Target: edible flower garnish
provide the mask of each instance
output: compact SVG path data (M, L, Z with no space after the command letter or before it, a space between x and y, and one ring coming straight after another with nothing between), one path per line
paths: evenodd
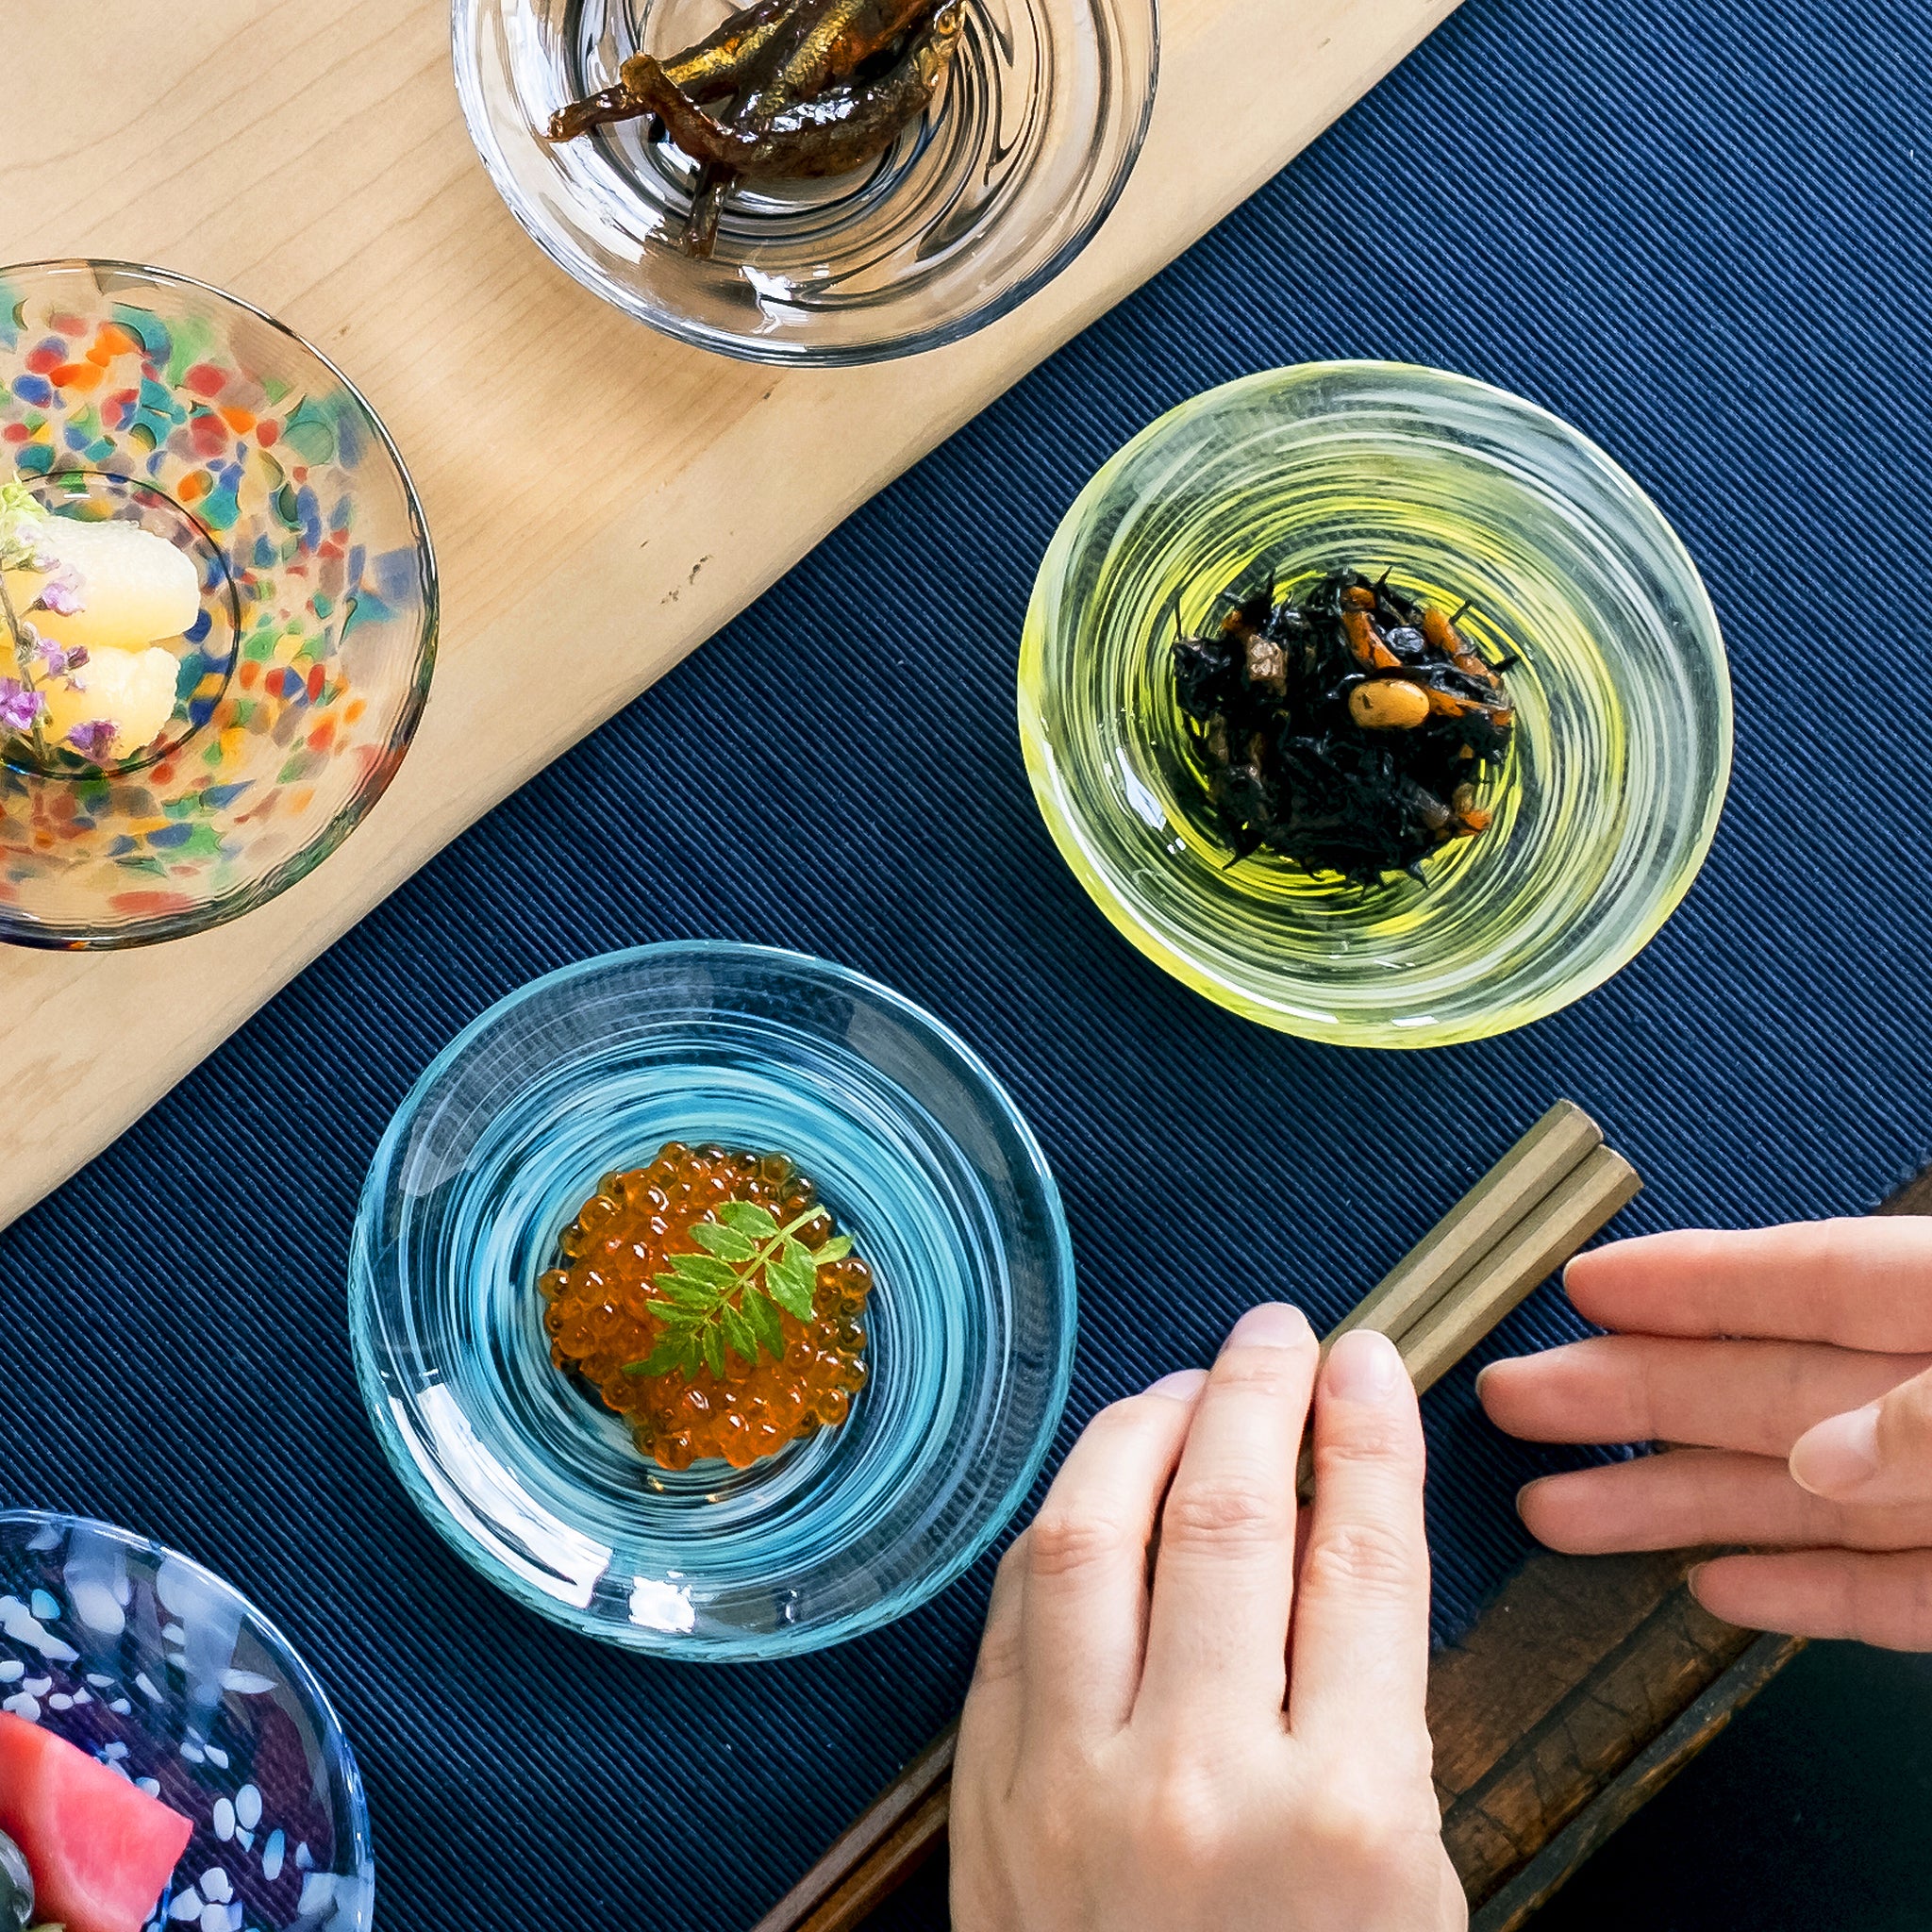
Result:
M36 636L33 641L35 659L41 671L47 676L71 677L90 661L90 652L84 644L68 649ZM23 624L23 631L29 631L32 626Z
M78 575L70 569L52 576L40 591L36 605L60 616L73 616L78 614L84 607Z
M105 763L112 753L120 727L112 719L98 719L85 722L70 729L66 735L66 742L84 757L95 763Z
M39 722L45 708L45 700L38 691L13 677L0 677L0 727L16 734L24 734L32 730Z

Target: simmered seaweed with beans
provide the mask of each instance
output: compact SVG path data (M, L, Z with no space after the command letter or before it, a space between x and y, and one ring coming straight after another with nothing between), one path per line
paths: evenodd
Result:
M1296 601L1276 601L1272 589L1237 604L1212 636L1177 639L1173 648L1177 698L1224 833L1238 861L1265 847L1311 873L1332 873L1363 886L1402 872L1420 877L1421 860L1446 843L1486 831L1492 813L1477 800L1480 781L1506 762L1515 720L1500 667L1490 664L1446 616L1356 572L1324 575Z

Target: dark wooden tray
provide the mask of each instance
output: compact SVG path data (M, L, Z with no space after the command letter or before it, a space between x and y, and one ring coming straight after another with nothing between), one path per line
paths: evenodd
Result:
M1446 1842L1471 1899L1473 1932L1513 1932L1638 1808L1663 1787L1800 1648L1800 1641L1736 1629L1706 1614L1683 1584L1690 1555L1578 1558L1537 1554L1504 1588L1464 1641L1437 1656L1428 1704ZM949 1731L924 1750L753 1932L852 1932L908 1875L944 1845L953 1743ZM1932 1214L1932 1169L1878 1210L1889 1214Z

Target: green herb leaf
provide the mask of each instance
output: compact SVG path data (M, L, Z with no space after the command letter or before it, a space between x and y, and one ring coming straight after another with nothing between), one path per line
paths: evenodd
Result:
M758 1341L747 1318L738 1309L727 1304L720 1311L720 1324L724 1343L749 1365L756 1367L758 1354Z
M729 1262L715 1256L704 1254L678 1254L670 1257L670 1267L675 1275L716 1290L727 1291L736 1287L741 1276Z
M654 1277L654 1283L675 1308L708 1312L717 1305L718 1291L675 1274L664 1274Z
M657 1346L646 1358L625 1365L624 1374L635 1376L655 1376L666 1374L680 1365L684 1347L677 1339L668 1335L659 1341Z
M789 1241L777 1258L767 1264L766 1276L768 1291L779 1305L802 1322L812 1320L817 1271L808 1253L796 1241Z
M726 1202L716 1210L716 1219L693 1224L690 1233L704 1252L670 1256L667 1272L653 1278L664 1300L653 1310L663 1326L658 1344L644 1360L626 1365L626 1374L651 1375L677 1371L690 1378L705 1368L723 1380L727 1351L756 1367L761 1348L781 1361L788 1347L780 1309L803 1323L813 1319L818 1268L849 1256L854 1246L847 1237L835 1237L810 1251L797 1237L798 1230L822 1218L824 1210L813 1205L782 1227L769 1210L753 1203Z
M766 1293L755 1287L747 1287L742 1297L743 1313L758 1338L774 1360L783 1360L787 1343L777 1308Z
M780 1232L779 1224L768 1210L758 1204L728 1200L715 1210L719 1220L760 1243L766 1243L777 1238Z
M758 1243L747 1234L730 1226L715 1222L698 1222L690 1228L691 1238L711 1253L728 1261L741 1263L754 1259L758 1253Z

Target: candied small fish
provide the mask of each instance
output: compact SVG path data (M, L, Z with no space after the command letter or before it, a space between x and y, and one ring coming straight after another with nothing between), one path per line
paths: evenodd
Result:
M556 110L547 128L553 142L571 141L602 125L648 118L650 140L668 138L700 167L683 239L686 252L704 258L712 252L724 200L741 179L808 179L847 172L876 157L929 103L960 36L958 0L761 0L733 14L708 37L664 60L641 52L623 62L618 84Z
M910 120L926 108L957 46L962 25L960 8L956 3L943 8L882 77L862 85L840 87L779 109L762 128L739 126L706 112L676 89L650 57L642 57L628 85L665 124L670 139L691 158L750 179L810 178L845 173L880 154Z

